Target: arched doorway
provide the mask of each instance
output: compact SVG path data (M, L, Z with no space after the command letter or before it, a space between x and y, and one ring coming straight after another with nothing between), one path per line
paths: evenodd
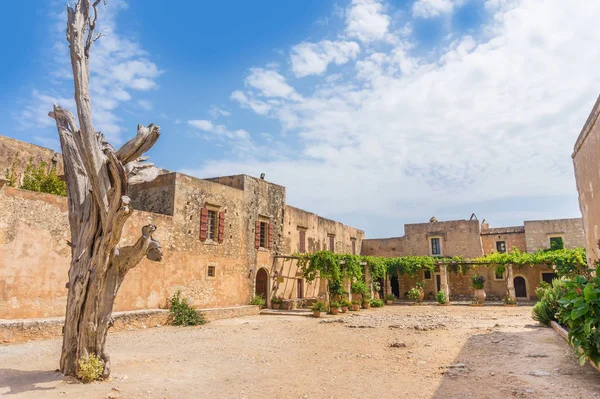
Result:
M521 298L526 298L527 296L527 291L526 282L523 276L516 276L514 279L515 295L516 297Z
M264 268L260 268L256 274L255 295L261 295L265 300L268 299L268 274Z
M397 298L401 298L400 294L399 283L397 275L393 275L390 280L392 292Z

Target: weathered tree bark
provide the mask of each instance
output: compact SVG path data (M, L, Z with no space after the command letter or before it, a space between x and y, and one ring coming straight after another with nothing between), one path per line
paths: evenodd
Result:
M159 138L159 127L152 124L147 127L138 125L137 135L117 151L105 141L104 136L93 128L91 101L89 86L89 59L91 44L100 36L94 36L99 0L79 0L74 9L67 5L67 39L70 45L70 56L74 78L75 94L79 127L75 118L70 112L56 105L49 115L56 120L63 155L68 202L72 257L67 285L68 293L60 371L66 375L76 375L79 359L95 354L105 362L103 377L108 377L110 373L110 359L105 350L106 335L112 323L111 316L115 297L127 272L138 264L144 256L153 261L160 261L162 257L161 245L151 237L156 226L148 225L143 227L141 236L134 245L122 248L118 247L124 224L132 212L127 195L129 184L153 180L159 171L142 156Z

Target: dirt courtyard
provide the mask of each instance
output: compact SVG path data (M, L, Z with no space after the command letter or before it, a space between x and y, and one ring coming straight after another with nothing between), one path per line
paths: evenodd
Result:
M366 398L600 398L600 374L590 366L580 367L571 350L552 329L541 327L530 318L531 307L408 306L396 305L378 309L364 310L344 316L330 316L321 319L293 316L257 316L217 321L203 326L186 328L164 327L109 334L108 348L112 358L113 372L112 380L85 385L66 380L56 371L61 341L56 339L0 346L0 395L17 398Z

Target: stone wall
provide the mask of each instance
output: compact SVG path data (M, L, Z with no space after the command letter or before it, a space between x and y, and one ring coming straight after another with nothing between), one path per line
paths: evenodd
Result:
M0 136L0 179L4 179L7 168L15 167L15 171L19 177L25 170L30 159L31 159L36 167L41 162L45 162L48 167L56 164L58 176L64 174L62 155L50 149L24 142L4 136Z
M504 240L507 253L511 251L515 248L522 252L527 252L527 248L525 236L525 231L523 226L514 226L516 227L494 228L482 229L481 236L484 254L497 253L497 247L496 243Z
M176 173L169 173L158 176L154 181L129 186L129 194L133 208L139 210L172 216L174 214L175 192L175 185Z
M587 252L589 266L594 267L595 262L600 259L600 194L600 170L598 166L600 162L600 124L597 119L600 114L600 96L594 106L575 144L572 157L579 199L579 204L582 215L582 223L585 234L585 245Z
M565 248L570 249L581 247L585 247L585 237L581 218L575 218L573 219L541 220L537 221L524 221L527 252L534 252L541 249L546 249L550 248L550 237L562 236Z

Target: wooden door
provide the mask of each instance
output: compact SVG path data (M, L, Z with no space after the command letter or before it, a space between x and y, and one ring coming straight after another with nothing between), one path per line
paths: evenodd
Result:
M262 295L266 300L268 297L268 276L266 270L262 268L257 272L256 276L255 295L260 296L258 295Z
M525 279L520 276L518 276L514 278L514 282L515 292L516 297L518 297L522 298L527 297L527 292Z

